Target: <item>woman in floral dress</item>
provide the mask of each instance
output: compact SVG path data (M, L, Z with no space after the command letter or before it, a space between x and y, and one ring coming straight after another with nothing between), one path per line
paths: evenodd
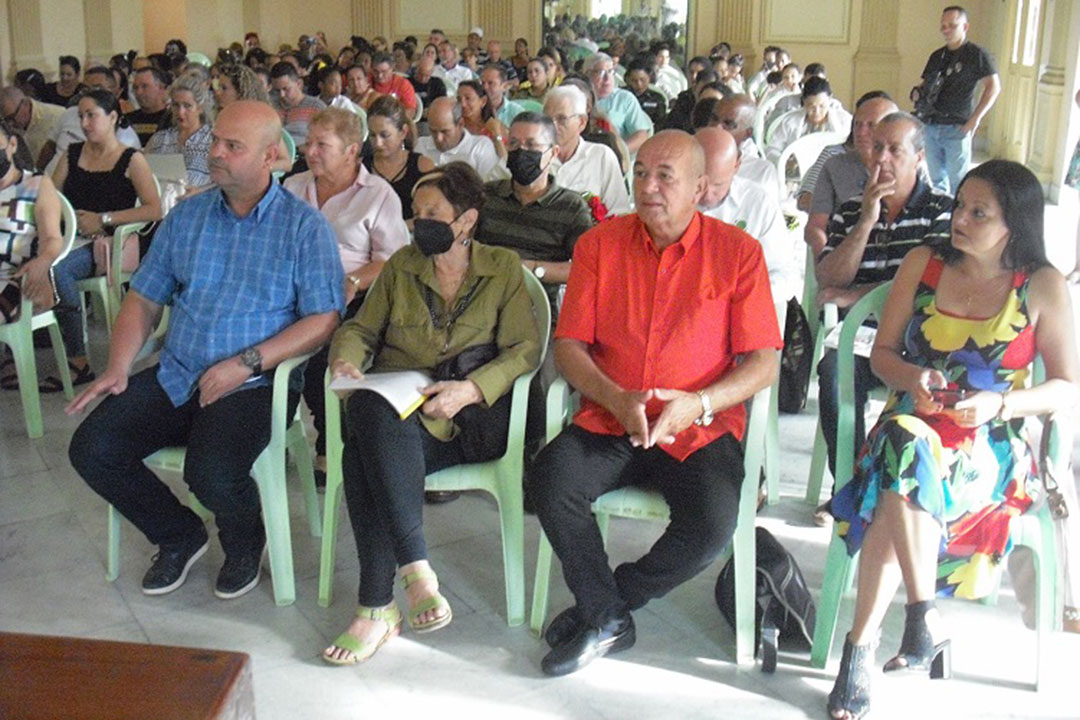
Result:
M947 677L949 641L934 604L935 594L975 598L991 593L1012 544L1016 519L1031 505L1038 486L1032 449L1024 430L1024 417L1076 406L1080 371L1067 288L1063 276L1047 262L1043 242L1043 199L1041 186L1031 171L1016 163L994 159L970 171L958 190L949 245L911 250L899 269L883 313L871 358L872 370L892 389L892 396L864 446L852 480L836 494L832 505L851 554L861 548L855 618L844 645L840 672L827 706L833 718L859 718L869 710L869 670L877 631L901 579L907 594L905 629L898 654L885 664L884 671L929 670L932 677ZM1023 386L1037 353L1046 367L1046 381L1030 389Z

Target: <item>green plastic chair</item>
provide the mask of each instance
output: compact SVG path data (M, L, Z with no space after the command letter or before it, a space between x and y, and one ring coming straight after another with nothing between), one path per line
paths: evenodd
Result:
M892 284L888 283L872 290L850 309L842 327L838 344L838 379L840 406L838 415L836 488L840 488L852 479L855 458L854 435L854 342L857 329L869 315L880 316ZM1056 604L1056 544L1052 519L1045 504L1021 517L1020 539L1017 544L1030 548L1035 559L1037 655L1035 686L1038 690L1047 646L1044 634L1054 621ZM811 667L824 668L831 651L842 595L851 588L858 555L849 558L845 543L834 528L827 554L822 591L818 604L811 656ZM1045 422L1041 463L1057 470L1059 477L1071 477L1067 472L1071 442L1064 439L1061 424L1052 417ZM1061 618L1061 608L1057 608L1056 618Z
M16 322L0 325L0 343L7 344L12 350L28 436L33 439L43 437L43 424L33 337L33 331L47 327L49 333L65 395L70 401L74 396L65 349L55 314L52 309L35 314L30 300L24 296L21 302L19 318ZM69 201L58 192L61 205L61 217L63 237L63 247L53 266L63 259L71 249L76 235L77 225L75 212Z
M130 280L133 273L123 270L123 244L131 234L140 232L149 227L151 222L126 223L114 228L110 253L110 272L114 282L110 286L107 275L97 275L77 281L76 286L79 292L84 340L84 344L89 348L87 329L85 294L89 293L96 309L105 320L108 334L111 338L113 324L118 313L123 295L123 288ZM162 188L157 177L153 176L156 190L160 198Z
M208 69L213 65L212 61L206 54L199 52L193 51L187 53L186 58L189 64L199 65Z
M295 140L288 131L282 128L282 138L286 147L286 151L289 155L290 167L295 165L297 154L297 149ZM277 170L272 172L273 178L279 180L285 175L284 171Z
M741 665L753 664L755 652L755 567L756 563L755 522L758 494L758 477L763 464L770 396L774 394L771 386L757 392L749 410L743 443L745 472L740 499L737 524L732 542L724 553L725 558L734 553L736 583L736 662ZM592 508L606 545L610 516L624 517L668 523L669 509L659 492L628 486L605 493L594 502ZM552 552L552 548L545 534L541 531L537 560L530 628L533 635L540 636L547 618ZM549 389L547 403L547 439L549 443L570 422L573 412L571 390L564 379L558 378Z
M525 111L543 113L543 104L542 102L532 98L522 98L513 100L524 109L522 110Z
M529 387L539 366L515 379L512 391L512 405L507 449L503 456L493 461L451 467L426 476L425 490L432 491L482 490L492 495L497 502L501 527L507 607L507 622L509 626L521 625L525 619L524 522L522 479L525 425ZM342 465L341 400L334 392L326 390L327 484L325 494L318 604L326 608L333 600L333 580L339 505L343 490ZM551 311L547 295L538 279L530 271L522 270L534 310L534 316L541 331L541 365L547 349ZM331 378L327 371L326 386Z
M291 605L295 600L295 589L289 507L286 483L286 451L293 456L302 485L310 534L318 538L322 528L314 479L312 453L298 409L291 422L287 422L288 380L292 370L307 360L310 353L285 360L274 369L271 440L252 466L252 474L258 486L266 534L275 602L280 606ZM112 583L119 575L120 513L110 504L108 513L107 579ZM185 447L167 447L145 458L144 462L153 469L183 473L186 452ZM206 520L210 515L189 492L189 501L193 509Z

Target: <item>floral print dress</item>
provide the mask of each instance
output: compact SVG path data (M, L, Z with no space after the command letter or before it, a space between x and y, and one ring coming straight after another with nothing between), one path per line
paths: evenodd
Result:
M1024 431L1024 419L994 420L975 428L960 427L945 415L923 416L915 414L913 400L908 394L894 391L862 450L852 480L837 493L832 506L850 554L857 553L882 492L893 491L934 516L941 524L937 587L938 595L980 598L995 590L1004 560L1013 545L1014 521L1031 505L1036 475L1035 454ZM1002 308L989 319L971 319L948 314L936 308L935 293L944 264L937 255L929 261L915 293L913 313L903 340L908 362L940 370L948 380L949 389L1002 392L1023 385L1035 356L1034 331L1027 310L1029 277L1015 271L1011 290Z

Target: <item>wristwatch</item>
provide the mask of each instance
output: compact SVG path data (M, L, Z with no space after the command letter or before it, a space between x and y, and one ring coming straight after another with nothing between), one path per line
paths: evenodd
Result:
M546 274L546 270L544 266L537 264L534 268L533 272L536 278L542 280Z
M706 392L700 390L696 392L701 401L703 410L701 415L693 422L700 426L709 426L712 422L714 418L714 414L711 406L711 402Z
M346 276L347 281L351 283L355 287L359 288L361 282L359 278L355 276L347 275Z
M103 227L112 225L112 218L111 213L107 212L100 214L101 223Z
M252 377L262 375L262 363L263 359L261 353L256 347L252 346L244 350L240 356L241 362L252 371Z

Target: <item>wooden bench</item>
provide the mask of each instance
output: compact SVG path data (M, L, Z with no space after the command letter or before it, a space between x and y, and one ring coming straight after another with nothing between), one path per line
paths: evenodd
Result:
M108 718L112 720L140 719L171 720L246 719L255 717L250 657L243 653L62 637L0 633L0 718L10 720L63 718L69 720Z

